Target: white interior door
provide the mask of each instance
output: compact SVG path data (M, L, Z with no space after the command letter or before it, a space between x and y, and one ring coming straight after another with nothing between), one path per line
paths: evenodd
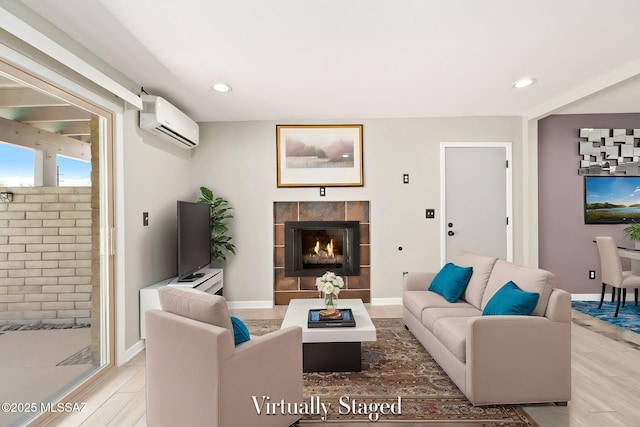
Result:
M441 143L442 184L441 195L442 249L443 263L453 261L458 250L463 249L485 255L495 256L503 259L512 260L511 179L511 143Z

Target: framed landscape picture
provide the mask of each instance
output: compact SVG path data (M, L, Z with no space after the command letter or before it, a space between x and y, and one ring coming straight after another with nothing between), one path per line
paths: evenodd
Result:
M601 176L584 176L584 210L585 224L623 224L640 222L640 176L631 176L627 175L615 176L599 175Z
M277 141L277 187L312 187L347 186L363 186L363 125L276 125Z

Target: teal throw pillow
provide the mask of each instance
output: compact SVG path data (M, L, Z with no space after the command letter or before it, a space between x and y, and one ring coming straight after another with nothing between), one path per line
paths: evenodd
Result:
M461 267L451 263L446 263L433 279L428 290L442 295L447 301L452 303L458 301L463 294L472 274L472 267Z
M231 320L233 328L234 336L234 344L237 346L242 343L250 340L250 335L248 330L245 324L241 320L236 317L231 316Z
M488 302L483 311L482 315L531 315L537 305L539 298L539 293L527 292L518 288L516 284L510 281L497 291Z

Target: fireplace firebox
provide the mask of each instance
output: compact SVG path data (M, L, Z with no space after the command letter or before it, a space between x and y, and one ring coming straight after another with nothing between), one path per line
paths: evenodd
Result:
M356 276L360 275L359 248L359 221L291 221L284 224L285 240L285 276L291 277L320 275L327 271L332 271L338 275L351 276Z

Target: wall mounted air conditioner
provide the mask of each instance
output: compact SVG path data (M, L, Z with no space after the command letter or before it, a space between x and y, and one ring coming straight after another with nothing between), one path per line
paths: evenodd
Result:
M141 98L143 102L143 109L140 113L140 117L139 124L140 128L147 130L183 148L187 149L195 147L199 144L199 125L178 109L164 99L158 96L143 94Z

